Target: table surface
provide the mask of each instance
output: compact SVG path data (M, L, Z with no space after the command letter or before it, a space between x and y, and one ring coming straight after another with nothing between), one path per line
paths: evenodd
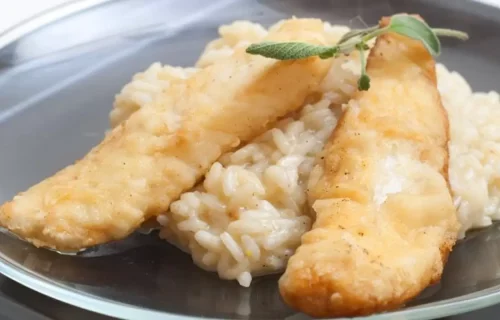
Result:
M65 304L35 292L0 275L0 320L48 320L52 319L61 320L69 319L74 320L108 320L113 318L103 316ZM26 20L44 11L56 6L71 2L76 0L18 0L14 1L0 0L0 34L13 26ZM497 319L500 312L500 305L461 315L445 318L442 320L492 320ZM500 0L474 0L481 2L500 6Z

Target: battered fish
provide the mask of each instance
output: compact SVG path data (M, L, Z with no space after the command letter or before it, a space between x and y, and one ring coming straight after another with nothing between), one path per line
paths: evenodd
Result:
M300 107L307 96L315 91L328 70L331 61L314 58L298 61L278 61L244 53L243 46L230 57L201 70L184 82L170 87L154 107L144 108L132 114L128 120L113 129L102 142L81 160L18 195L11 201L0 207L0 225L38 246L48 247L63 251L73 251L125 237L139 227L143 221L167 210L170 203L178 198L180 194L193 186L219 156L262 133L280 117ZM325 44L323 36L323 22L315 19L291 19L268 35L265 40L286 41L301 41Z
M368 59L368 73L371 78L371 88L366 92L358 92L351 102L321 155L319 163L311 176L309 197L317 216L312 230L303 236L301 246L289 262L285 273L279 281L281 295L288 304L298 310L316 317L351 316L364 315L396 308L417 295L426 287L440 279L446 259L455 242L459 227L447 180L448 149L448 121L436 85L435 62L420 42L392 33L379 37ZM386 18L380 22L385 25L390 21Z

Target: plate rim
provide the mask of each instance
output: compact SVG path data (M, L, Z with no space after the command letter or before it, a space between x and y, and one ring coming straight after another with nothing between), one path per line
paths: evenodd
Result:
M66 3L61 4L51 8L47 9L8 28L4 31L0 33L0 51L16 41L52 23L68 17L75 14L116 0L73 0Z
M81 292L76 289L58 283L49 278L39 275L16 266L17 264L0 252L0 273L13 281L39 293L74 306L100 314L127 320L142 320L146 318L150 320L198 320L202 318L195 316L183 315L131 305L86 293ZM453 298L400 310L360 317L348 318L325 318L325 320L353 319L360 320L384 320L393 319L416 320L427 320L459 314L476 310L491 306L500 302L500 284L493 287ZM213 317L207 319L222 320L224 318Z

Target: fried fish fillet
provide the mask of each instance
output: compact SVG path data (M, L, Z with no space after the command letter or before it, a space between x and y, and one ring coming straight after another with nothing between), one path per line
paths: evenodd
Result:
M417 295L430 284L439 281L447 257L455 242L459 227L447 180L448 149L448 120L436 86L435 61L420 42L392 33L379 37L368 58L368 73L371 78L371 88L365 92L358 92L350 103L325 148L311 177L309 196L317 217L312 230L303 236L301 246L289 261L286 271L279 281L281 295L288 304L298 310L316 317L349 316L364 315L396 308ZM380 22L386 26L388 17Z
M187 80L170 87L154 107L143 108L132 114L129 119L112 130L99 145L94 148L84 158L18 195L0 207L0 225L36 245L67 251L73 251L125 237L139 227L143 221L167 210L171 202L177 199L180 194L193 186L219 156L258 135L279 118L300 107L307 96L317 90L332 61L315 58L298 61L278 61L244 53L245 48L240 48L230 57L201 70ZM301 41L324 44L322 21L314 19L291 19L267 36L265 40L286 41Z

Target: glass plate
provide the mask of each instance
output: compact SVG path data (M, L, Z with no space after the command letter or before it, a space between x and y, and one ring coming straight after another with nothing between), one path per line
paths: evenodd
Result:
M470 1L398 0L276 0L272 1L244 0L113 1L95 0L83 2L78 1L39 16L18 26L0 37L0 202L5 200L84 155L93 146L99 142L108 126L108 115L114 96L134 73L143 70L155 61L184 66L192 65L206 43L217 36L217 26L238 19L248 19L268 25L279 19L292 16L315 17L354 27L376 23L379 17L397 12L414 12L422 14L431 24L446 27L458 27L471 35L471 40L465 43L444 41L444 52L440 59L453 69L465 74L476 90L498 90L500 31L500 9ZM257 278L249 289L242 288L236 282L219 280L216 275L198 269L187 255L157 238L156 234L135 234L123 241L109 244L76 256L66 256L35 248L4 233L0 233L0 272L20 283L44 294L68 303L100 313L126 319L197 319L203 317L241 319L309 319L285 307L281 300L277 288L277 276ZM440 284L432 287L399 311L373 316L370 320L430 319L477 309L500 302L500 228L496 225L470 234L457 245L451 256Z

